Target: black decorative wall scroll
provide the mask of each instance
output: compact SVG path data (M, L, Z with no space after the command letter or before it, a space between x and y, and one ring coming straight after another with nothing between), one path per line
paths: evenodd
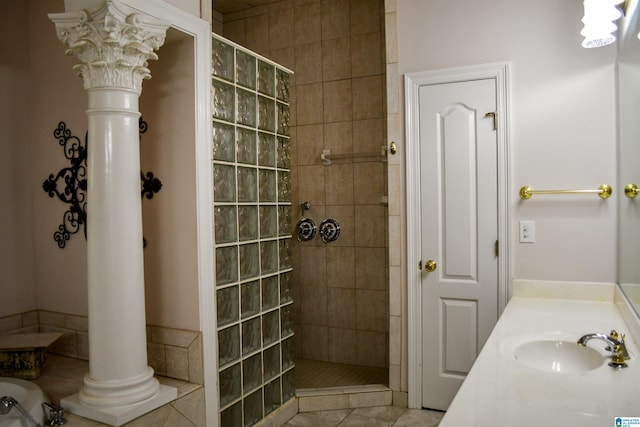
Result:
M64 155L70 161L70 166L62 169L55 174L51 174L42 184L43 189L52 198L56 195L60 201L70 205L64 214L62 222L53 236L59 248L64 248L71 235L75 234L82 229L86 240L86 225L87 217L86 213L87 171L86 163L88 134L85 133L84 141L71 134L65 123L61 121L53 133L59 144L63 147ZM156 192L160 192L163 183L150 172L145 173L141 172L142 187L141 196L151 200ZM140 117L139 124L140 137L146 132L148 127L147 123Z

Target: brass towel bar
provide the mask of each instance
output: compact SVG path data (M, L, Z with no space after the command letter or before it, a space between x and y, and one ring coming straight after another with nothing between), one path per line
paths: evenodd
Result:
M567 190L533 190L531 187L527 186L522 187L519 192L520 198L527 200L531 198L535 194L576 194L593 193L598 194L599 198L605 199L609 198L612 194L612 187L607 184L603 184L598 187L598 189L592 190L571 189Z

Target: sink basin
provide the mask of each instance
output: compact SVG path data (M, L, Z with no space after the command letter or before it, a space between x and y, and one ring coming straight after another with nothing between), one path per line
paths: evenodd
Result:
M599 352L593 348L580 346L576 342L559 340L540 340L538 341L533 341L522 344L515 349L514 356L517 361L529 367L539 370L549 372L572 374L583 373L598 368L605 362L606 358Z

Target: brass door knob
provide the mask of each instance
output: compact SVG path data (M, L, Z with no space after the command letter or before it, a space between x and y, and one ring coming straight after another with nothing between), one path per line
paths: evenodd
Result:
M429 272L432 272L436 270L437 266L437 262L434 260L427 260L425 264L425 270Z

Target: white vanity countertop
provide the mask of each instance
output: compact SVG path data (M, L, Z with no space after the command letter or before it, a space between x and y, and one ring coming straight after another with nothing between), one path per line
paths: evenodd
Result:
M612 328L621 333L628 333L628 328L613 302L523 297L518 296L511 299L482 350L442 421L439 427L511 427L570 426L593 427L614 426L614 417L640 417L640 369L638 348L630 333L625 340L631 359L627 361L629 367L622 369L613 369L605 364L589 372L575 374L546 372L530 368L515 360L513 350L521 343L537 338L573 341L588 333L609 333ZM587 345L604 353L605 343L599 340L591 340Z

